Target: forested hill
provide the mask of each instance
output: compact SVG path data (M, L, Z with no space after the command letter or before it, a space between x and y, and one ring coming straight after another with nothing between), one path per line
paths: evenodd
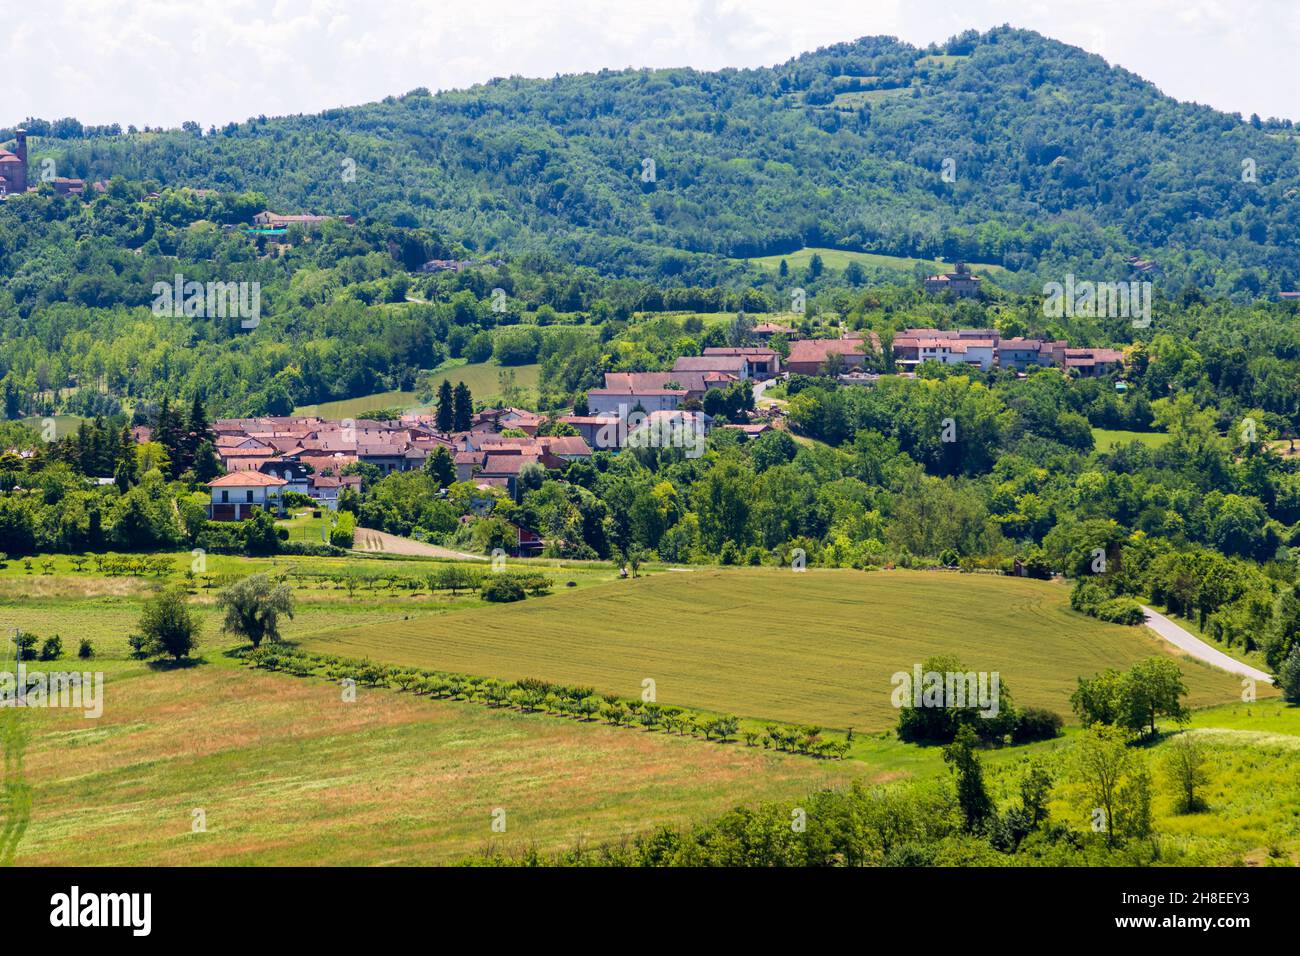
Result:
M1126 255L1154 260L1167 294L1194 283L1210 293L1244 298L1299 286L1300 204L1299 130L1288 121L1246 119L1171 99L1139 77L1076 48L1024 31L1002 28L922 50L890 38L866 38L809 53L777 67L709 73L687 69L612 71L542 80L512 78L433 96L422 90L376 103L316 115L254 120L220 129L95 135L66 122L36 142L36 150L60 158L60 175L107 176L265 193L283 211L349 212L397 224L433 226L472 249L518 251L541 247L609 272L666 278L700 265L683 251L735 258L788 252L803 246L831 246L899 255L1001 264L1029 279L1068 273L1100 279L1127 279Z

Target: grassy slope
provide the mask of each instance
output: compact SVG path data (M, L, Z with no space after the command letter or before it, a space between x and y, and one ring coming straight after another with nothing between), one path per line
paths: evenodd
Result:
M219 656L198 667L160 672L130 661L95 665L109 670L103 717L93 721L67 711L29 712L33 734L27 756L28 778L34 787L32 820L18 862L31 865L144 864L424 864L446 862L489 848L511 852L617 839L665 823L704 819L749 800L788 799L868 772L859 762L828 762L542 717L362 688L355 703L344 703L336 686L246 670ZM491 832L491 812L506 809L506 833ZM190 832L194 808L205 811L207 833Z
M517 386L535 392L540 380L540 364L503 367L491 361L485 363L445 366L431 374L430 383L435 393L443 379L449 380L454 386L463 380L477 401L490 401L498 397L501 391L499 376L502 371L511 371L515 373Z
M600 691L638 697L643 678L655 679L659 702L733 712L740 716L882 731L894 725L890 676L940 652L956 653L969 669L999 672L1017 701L1065 712L1077 677L1167 651L1148 631L1103 624L1069 611L1065 587L1009 578L912 572L811 571L798 576L787 571L736 569L670 573L531 600L506 608L485 608L372 628L340 629L305 640L310 650L508 678L530 677L594 684ZM1183 665L1193 706L1237 699L1236 679L1189 660Z
M786 260L790 269L794 272L806 269L813 254L819 254L827 268L842 270L855 261L865 266L910 270L919 264L936 272L952 269L953 264L932 260L926 260L872 253L822 248L808 247L789 254L758 257L748 261L770 271L776 271L782 259ZM999 273L1006 271L1003 267L993 264L969 263L972 269L979 272Z
M389 590L386 586L371 588L365 582L370 576L394 574L424 578L438 565L429 559L317 558L254 558L208 555L206 569L211 578L195 577L191 604L202 625L201 639L205 650L225 648L233 643L220 633L220 616L213 596L222 576L264 573L285 577L294 587L297 601L296 618L282 622L287 641L327 635L332 629L403 621L484 604L475 596L463 593L454 597L445 592ZM100 654L126 655L128 635L136 631L144 601L165 583L181 581L179 572L191 565L189 552L170 556L176 572L169 578L96 575L93 564L76 573L67 556L53 556L52 574L42 574L41 559L36 559L29 573L21 560L11 559L0 573L0 630L7 634L14 626L43 638L55 634L61 635L66 653L75 653L81 637L90 639ZM554 578L559 589L572 579L579 590L614 579L615 571L606 563L537 561L526 563ZM364 582L350 593L340 581L313 579L314 574L340 575L353 572Z
M664 823L707 818L734 804L799 798L808 791L862 777L876 781L944 773L938 749L905 746L887 734L856 733L852 762L824 762L711 743L366 689L348 706L326 682L244 670L228 659L209 591L193 598L203 622L206 664L158 672L136 661L97 658L93 667L108 672L105 715L96 722L62 711L29 712L34 732L26 766L35 790L35 814L19 858L22 863L443 863L487 848L513 853L618 838ZM942 575L809 572L782 589L780 571L703 571L614 584L607 567L570 565L552 573L579 586L514 608L485 607L475 599L300 587L299 613L285 634L313 646L380 630L403 642L402 630L491 615L516 627L529 606L559 623L520 642L534 647L568 623L576 635L591 634L586 619L563 613L567 605L599 611L609 631L604 657L617 657L630 609L650 614L639 625L644 646L667 639L673 654L661 654L662 667L685 673L710 664L725 689L763 701L775 689L788 707L809 691L833 703L844 695L869 696L852 675L880 657L879 643L889 640L917 655L936 638L935 627L951 629L970 666L987 666L998 645L1031 663L1147 648L1138 632L1113 629L1059 611L1058 588L1034 582ZM1300 850L1300 780L1293 771L1300 748L1300 710L1274 699L1198 710L1189 729L1211 743L1210 814L1174 815L1162 777L1157 775L1156 820L1167 862L1271 862ZM69 652L83 633L119 659L153 581L75 574L59 559L57 575L26 574L16 562L0 574L0 620L46 634L61 630ZM1045 759L1058 779L1054 818L1086 830L1087 818L1067 777L1074 731L1061 740L984 754L990 785L1003 804L1011 804L1027 752ZM820 603L825 625L807 628L792 653L779 650L781 629L760 622L747 628L751 646L734 665L712 654L717 638L697 624L704 617L750 620L757 607L780 608L794 621L808 618L807 602ZM339 559L249 559L212 556L210 572L339 568ZM418 571L429 562L363 560L352 566ZM1015 663L999 666L1023 702L1033 702L1029 680L1013 679ZM208 833L190 833L191 809L207 812ZM507 834L491 833L490 812L507 809ZM1207 689L1202 667L1192 669L1193 702ZM780 674L745 672L750 660L775 666ZM1146 749L1158 770L1168 741ZM925 629L905 624L923 611L935 623ZM671 678L659 678L660 700L670 696ZM827 660L840 666L818 676L811 669ZM882 597L898 607L885 614Z
M355 703L343 703L337 688L323 681L246 671L218 654L201 666L158 671L136 662L97 662L108 674L103 717L92 722L68 711L27 711L32 735L26 762L34 792L32 821L18 858L25 865L331 864L439 864L486 851L514 854L624 838L661 825L709 818L734 805L786 799L794 807L807 792L857 779L880 782L906 775L944 775L939 750L872 739L883 760L827 762L681 738L362 688ZM1208 813L1177 815L1162 768L1170 737L1141 750L1156 773L1154 811L1164 864L1269 863L1300 854L1300 781L1294 766L1300 751L1300 709L1273 700L1199 710L1189 729L1209 744ZM1052 819L1086 832L1089 800L1070 779L1073 732L1057 741L983 754L990 791L1003 808L1015 804L1026 755L1040 758L1055 778ZM507 832L492 833L491 812L506 810ZM192 810L205 812L207 832L191 833Z
M1138 441L1150 448L1156 448L1166 444L1172 436L1162 432L1143 432L1092 428L1096 452L1109 452L1117 445Z
M314 415L329 419L356 417L368 411L384 408L399 407L410 410L421 406L418 393L414 391L389 391L360 397L300 406L294 409L294 415ZM505 368L492 361L481 363L444 366L428 376L435 393L443 379L449 379L454 386L463 380L476 400L491 403L500 398L500 373ZM509 367L515 372L517 384L526 391L535 393L540 379L540 364Z

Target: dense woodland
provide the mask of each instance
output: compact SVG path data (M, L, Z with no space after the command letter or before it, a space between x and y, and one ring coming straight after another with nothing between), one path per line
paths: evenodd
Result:
M1127 277L1126 255L1151 259L1170 294L1190 286L1239 300L1300 284L1293 252L1300 230L1296 133L1290 121L1234 116L1164 97L1153 85L1088 53L1029 32L1002 27L923 50L880 36L825 48L774 67L704 73L688 69L621 71L533 80L513 77L434 96L422 89L376 103L309 116L254 119L203 132L195 123L171 131L84 127L74 119L29 121L36 156L55 158L59 174L263 192L277 208L367 215L398 225L432 227L478 252L543 252L606 274L711 285L738 277L737 259L818 246L999 264L1022 276L1024 287L1067 272L1115 281Z

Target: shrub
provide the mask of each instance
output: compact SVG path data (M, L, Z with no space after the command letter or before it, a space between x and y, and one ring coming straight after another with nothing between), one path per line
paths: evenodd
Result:
M282 543L279 553L294 556L333 557L339 557L347 555L345 549L321 542L303 541L291 541Z
M198 622L191 614L185 602L184 591L170 587L145 604L140 621L140 627L145 639L141 649L150 656L168 655L177 660L187 656L198 646L197 635L199 628Z
M329 543L336 548L349 549L353 547L356 522L355 517L351 512L339 511L337 522L330 532Z
M1104 602L1095 609L1095 616L1104 621L1133 626L1142 624L1145 620L1145 615L1140 605L1135 599L1128 597L1119 597Z
M89 639L83 638L80 641L78 651L78 657L82 659L89 659L94 657L94 650L92 642Z
M1109 599L1109 595L1103 587L1095 581L1082 578L1076 581L1071 591L1070 598L1071 607L1075 610L1094 616L1098 607Z
M1292 702L1300 702L1300 641L1297 641L1278 669L1277 680L1278 685L1285 699Z
M259 507L250 518L242 522L240 533L243 549L248 555L255 556L271 555L277 553L280 545L280 538L272 513Z
M1063 727L1063 718L1057 713L1042 708L1026 707L1019 713L1012 734L1013 743L1020 744L1052 739L1060 735Z
M484 582L480 591L481 597L486 601L501 603L520 601L525 599L525 592L523 586L515 579L499 575L494 575Z
M59 635L54 635L44 641L39 656L42 661L56 660L62 656L63 650L61 639Z

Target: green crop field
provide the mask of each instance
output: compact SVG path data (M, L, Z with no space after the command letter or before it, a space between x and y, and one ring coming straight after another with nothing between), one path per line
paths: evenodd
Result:
M1095 449L1100 452L1108 452L1118 445L1137 441L1152 449L1160 447L1167 443L1172 436L1162 432L1143 432L1094 428L1092 432L1094 440Z
M297 416L318 416L325 419L357 418L366 412L378 409L393 408L411 409L419 404L418 394L413 391L404 391L394 390L348 399L344 399L296 407L292 413Z
M808 247L785 255L776 255L754 258L748 261L768 271L776 271L783 258L791 270L798 271L806 269L813 254L818 254L827 268L842 270L854 261L861 265L911 271L918 264L935 272L953 269L953 264L934 260L926 260L872 253L833 249ZM971 262L970 266L973 271L995 274L1005 272L1004 268L998 265ZM845 96L860 94L839 94Z
M52 417L54 425L54 438L62 438L75 432L84 419L75 415L58 415ZM44 433L48 419L44 417L34 416L20 419L20 423L29 427L46 437Z
M445 365L429 375L429 383L435 394L443 379L448 379L454 386L463 380L476 400L491 403L501 399L500 372L513 370L517 385L527 393L536 391L540 377L540 364L505 367L493 361L473 364ZM408 411L423 407L417 391L389 391L358 397L295 407L293 415L318 416L327 419L356 418L371 410L397 407Z
M540 380L540 365L536 364L504 367L492 362L443 367L430 375L430 383L435 392L443 379L449 380L453 386L463 380L475 399L490 402L501 397L500 372L514 372L517 386L528 391L535 392Z
M894 724L891 677L936 653L956 653L969 670L998 672L1017 701L1069 714L1068 698L1077 678L1169 650L1146 630L1104 624L1071 611L1063 585L1000 577L914 572L809 571L801 574L768 569L722 569L662 574L593 587L507 607L485 607L377 627L339 628L303 642L308 650L513 679L529 677L590 684L603 692L638 697L644 678L654 679L660 702L734 713L738 716L864 730L886 730ZM1183 665L1193 707L1236 700L1239 690L1236 679L1189 659Z

